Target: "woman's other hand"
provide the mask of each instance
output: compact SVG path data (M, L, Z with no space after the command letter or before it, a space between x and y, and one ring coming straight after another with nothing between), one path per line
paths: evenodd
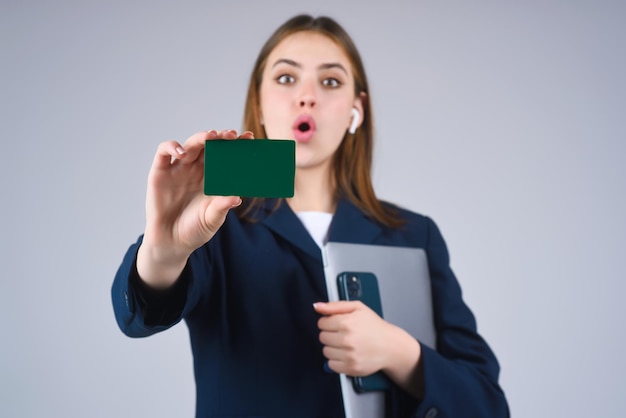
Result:
M328 360L328 366L334 371L351 376L366 376L381 370L396 384L418 398L423 392L423 378L420 365L421 349L420 343L404 330L386 321L360 301L336 301L314 303L314 309L323 316L317 321L320 331L319 340L324 345L323 354Z

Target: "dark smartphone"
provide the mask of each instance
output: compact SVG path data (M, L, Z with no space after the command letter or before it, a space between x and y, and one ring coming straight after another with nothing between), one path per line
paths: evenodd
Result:
M204 194L209 195L251 197L278 198L293 197L294 193L295 165L295 141L291 140L250 139L240 139L236 140L209 140L205 142L204 165Z
M338 275L337 280L340 300L360 300L371 309L376 312L379 316L383 317L379 290L377 278L373 273L365 272L344 272ZM356 392L360 393L372 391L383 391L389 389L390 383L387 377L381 372L377 372L371 375L359 377L352 377L353 386Z

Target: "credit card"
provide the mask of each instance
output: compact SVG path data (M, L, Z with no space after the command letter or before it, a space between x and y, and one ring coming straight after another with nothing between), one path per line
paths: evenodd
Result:
M295 167L295 140L252 139L219 140L207 140L205 144L204 175L204 194L209 195L272 198L280 198L293 197L294 193Z

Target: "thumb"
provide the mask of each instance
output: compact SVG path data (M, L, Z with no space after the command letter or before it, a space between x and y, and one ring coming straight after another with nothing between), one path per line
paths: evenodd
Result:
M215 196L205 211L205 221L214 234L223 223L229 210L240 205L242 201L240 197L236 196Z
M359 302L351 301L333 301L331 302L317 302L313 304L313 306L316 312L322 315L326 315L345 314L350 313L357 309L359 305Z

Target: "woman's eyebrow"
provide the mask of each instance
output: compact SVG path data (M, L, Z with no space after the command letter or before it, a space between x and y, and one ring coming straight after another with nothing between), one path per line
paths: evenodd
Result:
M332 62L328 63L322 64L317 68L323 70L337 68L341 70L347 74L347 71L343 65L339 63ZM272 66L273 68L280 64L286 64L298 68L302 68L302 65L292 59L282 58L276 61Z
M272 69L273 68L282 63L293 66L299 68L301 67L301 65L295 61L290 59L282 58L283 59L279 59L272 65Z
M344 66L339 63L325 63L327 64L323 64L318 67L320 69L328 69L337 68L343 71L347 76L347 71L344 67Z

